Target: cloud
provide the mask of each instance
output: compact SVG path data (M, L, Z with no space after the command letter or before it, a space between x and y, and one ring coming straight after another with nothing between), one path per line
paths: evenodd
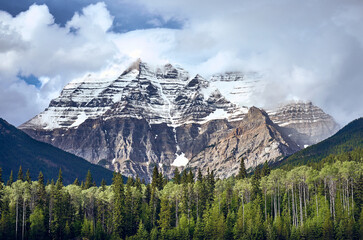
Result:
M198 1L187 0L163 1L132 0L108 1L98 3L90 1L75 1L77 8L83 7L61 23L57 19L62 8L50 4L54 10L50 11L47 5L33 5L27 10L13 16L4 11L0 13L0 58L7 60L0 62L0 100L7 101L0 103L0 114L14 124L20 124L45 108L51 99L56 96L67 82L91 73L100 75L117 76L132 59L139 57L153 64L169 62L179 64L194 74L199 73L206 77L216 72L231 71L258 71L266 82L266 88L253 99L257 106L264 107L293 99L310 100L332 115L342 124L362 116L363 88L363 69L360 65L363 61L363 33L361 26L363 19L363 4L358 0L328 0L316 1L278 0L274 1L234 0L223 2L218 0ZM35 75L43 85L39 89L28 85L16 76L26 76ZM128 30L128 26L139 26L137 30L123 32L119 29ZM14 109L22 110L14 114Z
M183 63L194 71L205 74L232 69L246 71L250 70L262 73L268 85L261 95L255 96L256 104L260 106L267 106L292 99L311 100L336 118L342 125L355 118L363 116L363 109L360 105L363 101L363 96L361 92L363 88L363 70L359 65L363 60L363 32L361 25L363 18L363 2L356 0L338 1L340 0L304 1L278 0L274 1L262 0L258 1L248 0L244 1L232 0L225 2L214 0L191 1L193 0L173 1L154 0L156 1L138 0L139 4L147 7L150 12L161 15L165 18L187 19L184 28L178 32L176 45L172 52L176 60Z

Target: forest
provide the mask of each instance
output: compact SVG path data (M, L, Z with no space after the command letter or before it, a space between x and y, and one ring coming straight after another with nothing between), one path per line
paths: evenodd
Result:
M152 182L148 184L138 178L134 179L130 178L124 183L122 176L115 172L111 186L104 181L98 188L93 181L90 171L84 181L75 180L73 184L64 186L61 169L57 180L45 183L43 175L40 171L38 179L34 181L20 168L15 182L12 174L5 184L0 173L0 239L159 239L363 239L363 149L358 149L353 151L327 157L320 164L299 166L291 169L271 169L266 163L251 173L247 173L242 158L238 176L222 180L215 178L213 169L203 176L200 170L194 175L189 169L181 172L175 169L173 178L168 180L154 167Z

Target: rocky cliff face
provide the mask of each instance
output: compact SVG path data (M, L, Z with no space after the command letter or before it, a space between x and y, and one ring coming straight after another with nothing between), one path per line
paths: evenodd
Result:
M229 73L222 75L214 75L208 81L199 75L192 77L184 69L170 65L154 68L143 62L139 61L128 68L116 79L96 79L89 75L85 80L70 82L63 90L60 96L52 101L46 110L19 127L36 139L46 142L98 164L130 176L139 176L149 180L154 166L158 166L166 174L170 176L175 166L196 168L200 166L204 172L208 168L216 170L218 176L225 177L234 174L240 157L245 157L247 167L253 167L268 161L275 161L298 150L304 135L310 142L324 126L313 130L308 127L311 122L325 122L324 114L317 115L319 109L313 106L307 109L305 115L301 117L306 123L302 125L296 124L299 108L271 112L272 122L267 113L254 107L248 108L243 104L249 104L248 100L261 82L256 74ZM311 116L315 117L309 122Z
M330 115L326 114L323 110L315 106L310 102L298 102L293 102L285 105L273 110L267 111L272 121L282 127L282 131L298 144L299 147L304 148L308 146L319 142L329 137L334 134L339 130L339 126Z

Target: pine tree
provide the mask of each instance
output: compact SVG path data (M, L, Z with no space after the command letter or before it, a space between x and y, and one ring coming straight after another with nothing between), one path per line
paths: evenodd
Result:
M155 166L153 170L152 180L151 187L154 188L158 188L156 189L161 190L162 186L162 182L160 178L159 172L157 167Z
M56 184L56 188L59 190L63 188L63 180L61 168L59 170L58 178Z
M73 183L73 185L80 186L80 184L78 179L77 177Z
M114 202L113 221L113 230L116 237L123 238L125 234L124 224L125 208L124 210L125 205L125 201L124 186L122 177L120 173L116 173L114 176L113 181Z
M106 182L103 178L101 182L101 187L102 191L105 191L106 187Z
M26 176L25 180L29 183L31 183L31 179L29 170L28 168L26 172Z
M190 168L187 178L187 183L194 183L194 176L191 169Z
M158 221L158 223L161 229L161 234L165 236L166 231L170 228L171 224L171 211L168 198L164 198L161 200L161 204L160 215L159 213L160 218Z
M198 170L197 181L202 182L203 180L203 176L199 167Z
M8 180L6 185L8 186L12 186L11 185L13 182L13 172L12 169L9 177L9 180Z
M177 167L176 167L174 171L174 175L173 179L175 184L180 184L181 182L181 178L180 173Z
M38 179L37 196L37 206L39 206L41 210L44 210L44 207L46 199L46 192L44 182L44 177L41 171L39 173Z
M266 160L262 168L261 173L261 177L267 176L269 175L271 170Z
M18 180L24 181L24 178L22 169L21 165L20 165L18 173Z
M84 186L85 189L88 189L93 186L93 180L90 170L88 170Z
M149 235L146 229L145 229L143 224L142 221L140 221L138 229L136 236L136 238L134 239L139 240L144 240L149 239Z
M247 178L247 173L244 162L244 160L241 156L241 159L239 171L236 177L238 179L242 179Z

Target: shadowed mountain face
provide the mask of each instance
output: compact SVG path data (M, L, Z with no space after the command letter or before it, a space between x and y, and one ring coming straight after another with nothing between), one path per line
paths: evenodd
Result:
M63 90L60 96L52 101L46 110L19 127L34 138L51 144L90 161L131 176L139 176L149 180L154 166L160 167L164 173L170 176L174 166L195 168L201 167L204 172L209 167L217 171L219 177L230 176L234 171L225 172L225 168L235 167L241 156L245 157L247 167L253 167L266 161L275 161L300 149L333 134L336 130L337 125L331 117L310 103L309 107L304 107L302 103L293 103L288 110L281 108L269 111L272 117L272 122L267 113L249 105L250 95L263 86L257 74L230 73L215 75L208 80L199 75L190 77L188 72L179 67L175 67L170 64L154 68L139 60L116 79L96 79L89 75L85 80L70 82Z
M358 148L363 148L363 117L355 120L348 124L332 136L323 141L311 146L296 153L285 159L280 163L275 166L284 165L290 165L292 166L301 165L314 162L318 162L331 154L337 154L351 151Z
M25 133L19 130L2 119L0 119L0 166L3 170L3 178L6 182L10 174L13 169L15 178L20 165L24 172L29 169L32 179L36 180L41 170L45 178L49 180L52 179L56 180L58 177L59 169L61 168L63 175L64 184L71 184L77 177L80 181L84 179L89 169L92 172L93 178L99 185L102 179L104 179L110 184L112 180L112 172L102 167L92 164L85 160L72 154L68 153L49 144L37 141L30 137Z

